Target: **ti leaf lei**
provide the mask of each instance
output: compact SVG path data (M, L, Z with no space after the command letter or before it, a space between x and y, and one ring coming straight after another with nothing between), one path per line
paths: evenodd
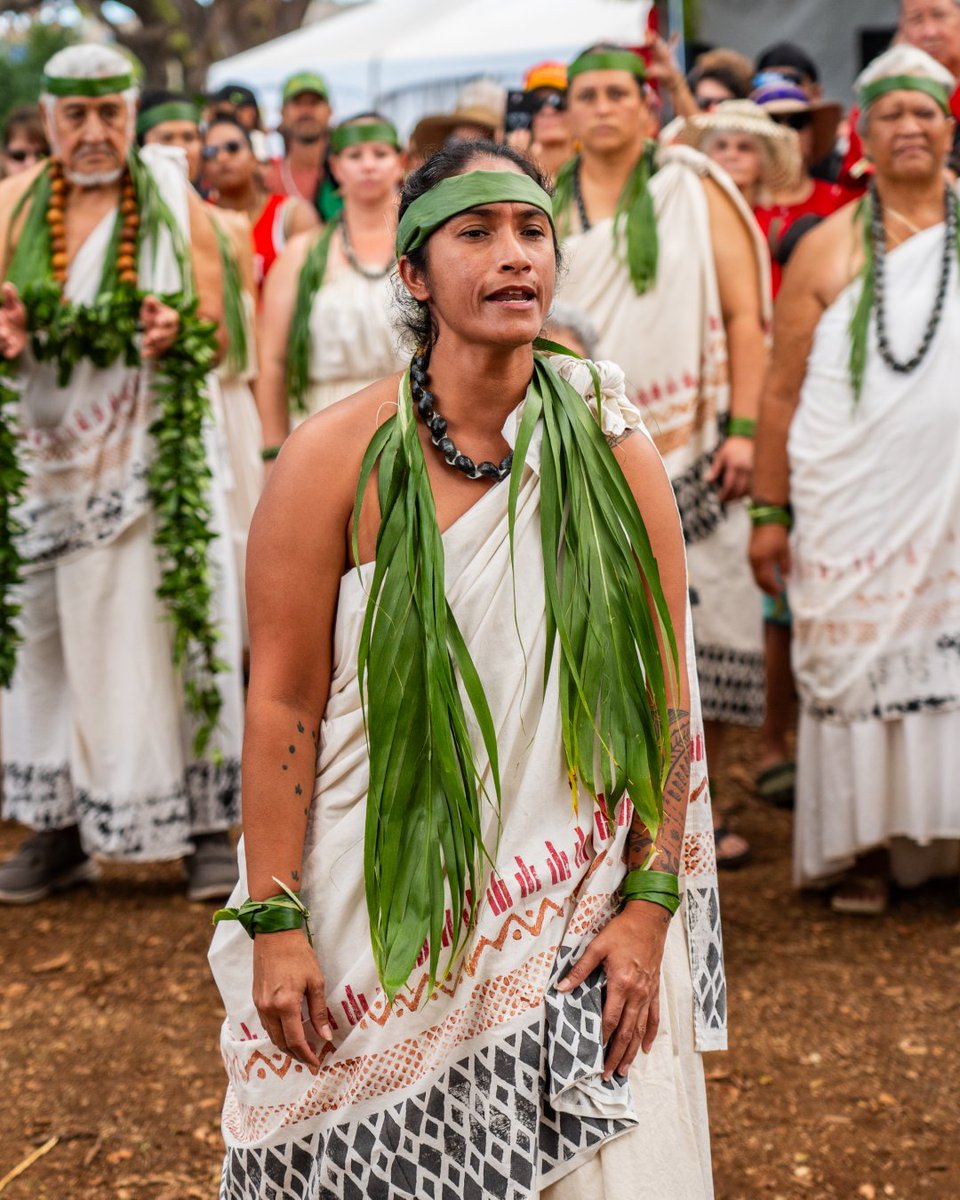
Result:
M482 896L481 873L491 856L482 839L482 800L488 799L466 719L464 697L483 741L499 812L500 788L496 733L481 679L445 596L443 546L412 403L408 373L401 386L397 413L376 432L362 462L354 515L353 559L359 563L357 536L361 504L375 467L381 518L357 660L370 762L364 853L365 889L376 969L389 1001L404 984L428 944L430 984L435 986L448 904L453 921L447 973L473 927L478 906L467 898ZM580 784L612 814L625 792L653 837L662 818L662 791L670 752L665 680L678 671L676 644L657 566L639 508L601 429L580 394L538 352L516 440L508 501L511 554L525 457L537 425L542 422L540 504L547 621L545 688L553 657L557 655L563 746L575 805ZM556 353L562 348L544 342L541 349Z
M216 655L218 634L212 618L212 586L208 558L212 515L207 493L210 476L203 440L204 424L211 414L204 383L217 358L216 324L199 317L188 244L183 232L136 152L127 159L140 213L138 259L147 245L155 255L161 230L170 237L180 270L181 290L158 298L178 312L180 324L176 342L155 364L153 389L156 417L149 429L157 449L146 479L156 516L154 539L162 573L157 593L173 626L173 662L184 671L187 707L197 718L195 753L203 754L219 716L221 697L214 677L225 668ZM27 312L27 329L35 359L56 367L58 386L67 386L75 366L84 358L100 369L120 360L131 368L141 363L136 338L145 291L119 279L115 260L121 222L119 212L95 301L89 305L66 301L52 273L46 212L50 197L50 174L43 170L22 198L10 225L24 212L22 229L6 275L17 287ZM20 608L13 597L24 566L16 543L22 528L15 514L26 493L27 476L18 454L16 364L3 360L0 369L0 686L11 685L20 638L14 620Z

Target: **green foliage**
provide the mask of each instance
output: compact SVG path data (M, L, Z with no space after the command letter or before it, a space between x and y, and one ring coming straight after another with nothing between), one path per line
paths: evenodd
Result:
M205 379L216 363L216 324L199 318L188 248L181 230L136 154L129 162L141 217L140 235L155 247L161 227L171 235L180 270L181 291L158 299L177 310L181 324L175 344L155 363L153 388L156 417L150 428L156 451L147 479L156 515L155 540L162 574L157 593L173 626L173 661L183 671L187 709L198 718L194 752L202 755L218 719L222 700L214 678L225 668L216 655L218 635L211 616L213 592L208 560L212 515L207 494L210 476L204 443L204 425L210 415ZM30 204L7 276L17 286L27 313L27 327L36 359L56 366L59 387L68 385L75 366L84 359L103 369L120 359L131 368L140 362L138 338L144 291L118 280L116 254L122 219L118 214L96 298L90 305L67 302L52 275L46 213L50 189L49 172L42 172L23 200ZM10 363L0 365L0 622L0 685L9 684L15 665L17 638L13 623L17 610L13 597L23 563L15 546L20 529L13 511L24 495L25 477L16 455L15 394L2 380L12 372Z
M373 468L377 468L381 521L357 659L370 759L365 838L365 886L376 968L389 1000L405 983L427 944L431 986L436 982L447 906L453 922L448 972L473 926L485 861L492 857L481 836L484 789L465 714L466 699L486 750L499 813L500 782L495 729L479 675L445 596L443 547L406 376L396 415L382 426L369 445L361 470L353 523L355 561L360 509ZM593 415L580 396L538 352L515 446L508 501L511 551L525 457L537 425L542 423L540 503L547 618L547 650L544 685L557 654L563 746L575 803L580 785L612 812L625 792L654 837L662 816L662 788L670 755L665 680L678 677L677 649L655 559L637 503Z
M40 90L40 82L44 65L56 52L78 41L75 31L56 24L35 20L30 24L22 41L14 41L8 34L0 48L0 125L4 122L11 111L18 106L36 103Z
M289 401L294 411L305 414L307 410L307 393L309 388L310 326L310 317L314 299L324 280L331 241L338 224L338 216L330 220L309 251L299 274L295 306L288 339L287 358L287 385Z

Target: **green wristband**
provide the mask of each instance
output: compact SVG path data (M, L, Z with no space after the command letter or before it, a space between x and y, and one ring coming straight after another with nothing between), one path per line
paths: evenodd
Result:
M789 507L772 504L754 504L748 509L752 525L758 527L768 525L781 525L790 530L793 523L792 513Z
M278 457L281 448L278 444L273 446L265 447L261 450L261 457L264 462L273 461Z
M642 900L657 904L665 908L673 915L678 909L680 902L679 880L677 876L668 872L638 869L628 873L620 887L620 895L623 903L636 900Z
M751 439L755 437L757 422L755 419L730 416L727 426L727 436L730 437L736 436Z
M248 897L238 908L222 908L213 914L213 924L228 920L237 920L252 940L257 934L266 934L304 928L307 934L308 941L312 944L309 926L309 912L297 895L280 884L284 889L282 893L260 901L254 901Z

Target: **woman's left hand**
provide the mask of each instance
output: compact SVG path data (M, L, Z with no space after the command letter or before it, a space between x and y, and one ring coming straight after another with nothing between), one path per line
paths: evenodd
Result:
M740 436L730 436L723 441L717 451L711 467L706 476L706 481L716 485L720 503L731 502L742 498L750 493L752 483L754 460L754 444L752 439Z
M606 976L606 996L603 1013L602 1034L607 1050L604 1066L604 1078L608 1080L616 1073L625 1077L639 1050L650 1053L659 1027L659 991L661 963L670 919L670 913L662 906L646 901L631 901L589 944L558 986L559 992L567 992L582 983L602 963Z

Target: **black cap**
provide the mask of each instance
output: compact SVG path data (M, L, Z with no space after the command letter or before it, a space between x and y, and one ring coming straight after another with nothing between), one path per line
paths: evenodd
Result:
M225 103L237 108L252 107L259 109L257 98L254 92L243 84L229 83L224 85L218 90L208 96L207 101L211 104Z
M803 49L794 43L788 42L780 42L769 47L761 52L756 61L756 68L758 72L780 67L790 68L805 76L815 83L819 83L820 77L817 65Z

